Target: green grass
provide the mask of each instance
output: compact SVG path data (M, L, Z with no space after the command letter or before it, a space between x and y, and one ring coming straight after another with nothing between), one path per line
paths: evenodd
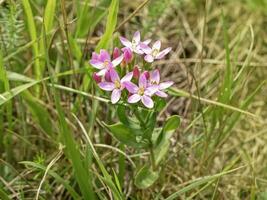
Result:
M10 0L0 4L0 28L0 41L0 199L120 199L155 199L159 200L184 199L266 199L267 178L266 119L267 115L266 54L266 34L265 30L266 2L247 0L217 2L209 0L205 1L178 1L174 0L132 1L106 0L94 1L88 0L78 1L60 0L35 1L29 0L18 2ZM113 106L109 99L100 91L91 77L94 69L88 63L93 50L107 49L111 51L115 45L119 45L118 35L131 36L136 30L140 30L143 38L161 39L163 47L172 46L173 52L162 61L158 61L153 65L160 69L164 80L173 80L176 84L168 90L169 97L163 110L157 117L157 125L163 125L167 118L171 120L164 126L163 134L156 136L164 139L155 149L139 150L133 148L131 131L118 121L128 123L126 108L131 107L123 102ZM175 119L181 119L179 128L176 132L171 123L173 114ZM152 162L154 171L147 167ZM120 113L119 119L113 117ZM178 125L174 119L174 126Z

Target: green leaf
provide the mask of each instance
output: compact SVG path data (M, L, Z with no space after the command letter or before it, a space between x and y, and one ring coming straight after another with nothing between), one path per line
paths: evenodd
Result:
M4 190L0 188L0 199L5 200L10 200L9 196L8 195Z
M166 120L166 122L157 140L157 144L161 144L159 143L163 140L168 140L179 126L180 124L180 120L179 116L175 115L172 116Z
M51 36L46 34L46 33L50 33L53 29L54 19L56 15L55 13L56 11L56 7L57 1L53 0L47 0L47 1L44 13L43 22L44 20L43 26L42 33L41 31L41 36L39 44L39 48L40 54L42 57L43 59L40 59L40 69L42 74L44 73L45 67L45 61L46 59L44 58L43 57L46 53L46 47L49 46L49 45L51 41Z
M180 117L178 115L174 115L169 118L167 120L163 128L163 132L168 133L166 132L175 131L180 125Z
M126 113L126 107L122 105L118 105L117 111L117 115L119 119L123 124L128 125L129 123Z
M158 165L168 152L170 144L169 140L172 135L175 131L180 125L180 117L176 115L174 115L167 119L167 120L161 132L157 138L157 141L155 146L153 150L155 156L155 160L157 166Z
M170 144L169 140L165 140L167 139L163 140L162 141L162 142L156 146L153 150L155 157L155 162L156 166L159 165L162 160L168 152Z
M54 87L53 86L53 91L57 110L59 118L60 136L63 141L63 142L66 147L66 154L68 158L72 163L72 165L74 170L74 174L77 181L80 189L83 196L83 199L87 200L91 200L95 199L94 193L92 188L92 184L91 182L92 178L89 172L88 171L88 167L90 166L85 166L81 152L79 147L75 140L70 128L65 118L65 115L62 107L60 103L60 99L58 94L56 92Z
M183 97L192 98L198 100L202 101L201 102L217 106L230 110L235 111L240 113L245 114L252 117L257 118L257 116L256 115L241 109L234 106L233 106L223 103L204 98L194 95L191 94L185 91L172 87L167 89L170 94L170 95L178 97Z
M7 71L7 76L9 80L14 81L29 82L35 81L35 80L30 78L30 77L25 76L25 75L10 71Z
M146 122L147 126L151 133L149 134L149 138L150 138L154 129L156 125L157 119L157 113L152 111L153 112L149 112L147 118Z
M260 192L257 196L257 200L267 200L267 191L263 192Z
M77 14L78 16L76 30L76 38L78 37L82 37L86 35L91 25L92 24L87 22L90 20L90 12L92 12L93 11L89 11L90 7L89 2L90 2L89 0L85 0L83 5L79 5L81 4L81 1L77 1Z
M98 44L96 48L96 51L98 51L103 48L106 49L108 47L109 43L112 38L112 35L116 27L117 21L117 17L119 6L119 1L117 0L112 0L112 1L109 8L109 13L107 19L106 27L105 32Z
M53 125L51 120L52 118L49 113L45 108L45 107L38 102L38 99L37 99L31 95L28 91L26 91L23 93L23 97L27 104L30 109L31 114L32 112L33 118L33 119L39 124L43 131L47 133L50 136L54 135L53 134Z
M104 124L109 130L114 137L119 141L124 144L137 148L141 148L146 146L147 144L142 141L137 141L137 138L133 131L133 129L131 129L125 125L121 123L115 123L117 124L110 125Z
M36 84L37 84L41 81L32 81L34 82L27 83L16 87L11 89L11 90L6 92L2 94L1 93L0 100L0 106L4 104L5 103L6 103L11 99L22 92L35 85Z
M53 28L54 16L55 18L56 5L57 1L53 0L47 0L47 2L44 15L44 23L46 31L47 32L49 33L52 29Z
M144 166L138 171L135 177L135 178L134 182L137 187L141 189L145 189L149 187L155 183L155 182L159 177L159 176L158 172L152 171L148 166Z
M29 33L32 41L36 41L32 44L33 55L34 53L34 68L37 81L39 79L41 79L42 75L41 70L39 56L39 49L38 45L37 38L36 28L32 11L30 3L28 0L22 0L22 4L24 9L24 12L26 16L26 21Z
M214 175L202 177L196 179L190 182L189 184L178 191L174 193L165 199L166 200L172 200L176 199L183 194L194 189L196 189L200 186L206 183L215 181L217 179L225 175L235 171L241 168L239 168L231 170L222 172Z

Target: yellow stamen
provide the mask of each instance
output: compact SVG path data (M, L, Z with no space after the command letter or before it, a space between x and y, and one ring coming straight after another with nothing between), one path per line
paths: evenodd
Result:
M120 81L118 80L116 80L115 83L114 83L116 88L120 89L121 87Z
M109 61L107 60L104 61L104 66L107 67L109 66Z
M142 96L143 94L144 96L144 91L146 90L142 87L140 87L138 91L138 94Z
M152 86L153 85L156 85L158 83L155 81L151 81Z

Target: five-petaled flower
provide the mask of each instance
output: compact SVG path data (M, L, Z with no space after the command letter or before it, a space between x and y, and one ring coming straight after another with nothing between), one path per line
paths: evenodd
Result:
M156 41L153 45L151 49L148 45L142 44L140 45L142 50L147 55L144 58L147 62L152 63L156 58L156 60L161 59L173 49L170 47L167 48L161 51L160 50L161 46L161 42L160 41Z
M141 100L144 105L148 108L153 108L154 104L153 100L151 98L152 95L157 91L158 87L156 86L149 86L148 83L147 79L145 74L144 73L140 75L138 86L131 82L125 82L125 86L128 91L132 94L128 99L128 102L131 103L136 103L140 101Z
M151 40L150 39L145 41L141 42L141 38L139 30L138 32L137 30L134 34L134 35L131 42L127 39L123 37L120 37L120 40L122 44L126 47L127 47L132 51L140 55L141 55L145 52L143 51L141 46L143 46L143 48L146 48L148 44L149 44Z
M94 67L100 70L100 71L96 73L98 76L102 76L105 75L108 70L115 67L121 63L123 59L123 55L122 55L118 57L112 61L111 62L111 58L109 54L106 50L100 50L100 54L98 56L98 54L94 52L92 56L92 59L90 60L90 64Z
M126 82L130 82L133 76L133 73L131 72L127 74L121 79L120 78L117 72L112 68L110 68L109 73L111 81L112 82L102 82L98 84L100 88L106 91L112 91L111 97L111 101L113 104L117 103L120 99L122 90L125 88L125 84Z
M168 81L160 83L160 73L158 69L155 70L150 73L150 76L149 85L154 86L158 86L157 91L156 90L155 95L160 96L158 97L163 97L163 98L167 97L167 92L166 94L163 90L167 89L168 88L174 84L174 82L172 81Z

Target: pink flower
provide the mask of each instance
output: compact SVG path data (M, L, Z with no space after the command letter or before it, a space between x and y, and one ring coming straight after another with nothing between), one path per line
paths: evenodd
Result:
M94 52L92 56L92 59L90 60L90 64L94 67L100 70L97 74L98 76L102 76L111 68L115 67L121 63L123 59L123 55L120 56L112 61L111 60L109 53L105 50L100 50L100 54L98 56L98 54Z
M145 75L144 73L140 75L138 86L131 82L126 82L125 85L126 89L132 94L128 99L128 102L131 103L136 103L140 101L141 100L144 105L148 108L153 108L154 104L153 100L151 98L152 95L156 92L158 87L156 86L149 86Z
M165 97L163 98L167 97L167 94L163 91L161 90L164 90L168 88L174 84L174 82L172 81L168 81L160 83L160 74L158 69L155 70L150 73L150 76L149 85L153 86L157 86L158 88L156 92L155 93L156 95L160 97Z
M130 81L132 79L133 73L131 72L127 74L121 79L120 80L118 73L113 69L115 68L111 68L109 71L110 76L111 80L111 82L102 82L98 84L100 88L106 91L112 91L111 97L111 101L113 104L117 103L120 99L121 95L121 91L125 88L125 83Z
M161 42L160 41L156 41L153 45L151 49L150 47L143 45L141 45L142 50L145 52L146 56L144 58L147 62L152 63L156 58L156 60L161 59L167 54L171 51L172 48L170 47L165 49L161 51L160 50L161 46Z
M142 55L144 52L141 47L140 44L143 44L144 49L147 46L144 46L149 44L151 40L147 40L143 42L141 42L141 38L139 30L138 32L137 30L134 34L134 35L131 42L127 39L123 37L120 37L120 40L122 44L126 47L130 48L132 52L134 52L140 55Z
M130 48L126 47L122 49L123 52L124 62L127 64L131 62L133 58L133 54Z

